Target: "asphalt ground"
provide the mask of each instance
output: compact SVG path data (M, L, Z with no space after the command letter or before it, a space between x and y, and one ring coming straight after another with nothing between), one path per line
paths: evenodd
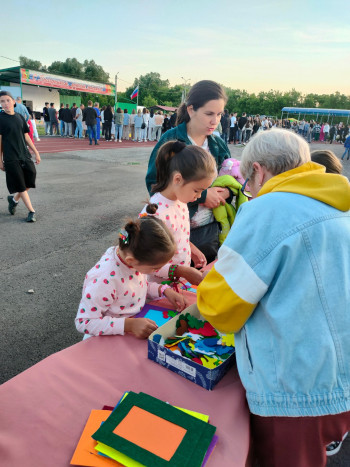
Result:
M0 383L4 382L51 354L79 342L83 337L75 329L74 320L79 303L84 276L109 246L116 242L117 231L128 216L137 216L148 196L144 181L152 143L102 143L98 146L89 146L87 141L68 140L53 137L43 138L36 144L42 156L42 162L37 168L37 189L30 191L30 196L37 213L37 222L32 224L25 223L26 211L22 203L13 217L7 211L7 192L4 173L0 172L0 222L1 244L0 281L0 319L1 329L0 352ZM329 466L350 466L350 440L349 437L339 455L333 457ZM339 144L328 145L312 143L311 149L331 148L339 158L343 152L343 146ZM243 147L230 145L232 156L240 159ZM344 161L344 175L350 178L350 161Z

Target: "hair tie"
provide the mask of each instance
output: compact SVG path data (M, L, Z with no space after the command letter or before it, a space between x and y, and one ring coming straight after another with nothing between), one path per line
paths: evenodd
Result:
M139 214L139 218L143 218L148 217L148 214L146 213L141 213L143 214Z
M171 151L173 157L173 154L176 154L182 151L186 146L186 144L184 142L180 141L175 141L172 146Z
M129 236L128 232L124 229L120 229L119 232L119 236L121 240L124 245L128 245L129 243Z

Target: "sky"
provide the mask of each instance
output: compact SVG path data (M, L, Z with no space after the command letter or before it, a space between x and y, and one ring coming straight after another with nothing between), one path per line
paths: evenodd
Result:
M48 65L55 61L74 57L81 61L93 59L109 73L111 83L118 72L118 89L122 91L133 84L135 78L152 71L160 73L162 79L168 79L171 85L188 83L193 84L202 79L212 79L233 89L244 89L251 93L271 90L288 91L293 88L303 93L332 93L337 91L350 96L350 0L339 0L335 3L322 0L223 0L219 1L195 0L160 1L156 0L74 0L46 1L10 0L2 9L0 33L0 55L14 60L23 55ZM0 68L16 66L16 62L0 57Z

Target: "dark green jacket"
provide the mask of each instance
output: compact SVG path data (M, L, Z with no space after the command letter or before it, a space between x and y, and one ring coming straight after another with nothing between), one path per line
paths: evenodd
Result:
M161 146L168 141L175 140L183 141L185 144L190 145L192 144L188 137L187 132L186 124L185 122L171 129L164 133L152 152L149 160L148 169L146 177L146 184L149 192L151 195L151 186L156 183L156 167L155 162L158 151ZM212 156L216 159L218 173L224 160L231 157L231 155L227 145L220 137L209 135L208 140L209 149ZM205 203L207 192L205 189L199 199L195 202L188 203L189 212L191 219L198 209L198 205Z

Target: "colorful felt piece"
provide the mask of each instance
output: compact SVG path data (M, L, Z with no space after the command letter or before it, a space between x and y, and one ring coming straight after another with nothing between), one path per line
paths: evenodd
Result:
M197 292L197 286L193 285L188 282L187 282L181 286L181 289L185 290L189 292L191 292L196 294Z
M144 316L144 317L154 321L157 325L159 327L161 326L171 319L176 315L176 313L169 310L165 310L164 308L164 311L153 309L149 309Z
M181 427L147 411L134 405L125 417L116 427L113 431L113 433L150 452L168 461L172 458L186 434L186 429Z
M159 328L161 326L174 317L178 315L177 311L157 306L151 305L146 304L139 313L134 316L134 318L138 318L143 317L148 318L156 322Z
M100 450L100 443L118 451L138 462L145 465L151 465L155 467L171 466L198 467L202 465L205 455L212 441L216 428L168 404L143 393L137 394L130 392L116 408L102 426L92 435L99 443L98 449ZM109 454L104 450L104 454Z
M179 352L183 356L198 364L202 365L210 369L215 368L225 361L235 350L233 345L234 341L233 335L225 335L220 333L208 322L197 318L189 313L186 313L179 316L176 323L176 335L167 337L164 344L169 350Z
M110 415L112 411L104 410L92 410L81 436L71 460L72 465L91 467L117 467L123 464L117 463L113 460L99 456L95 449L96 442L91 437L94 432L100 427L101 423L105 421Z

